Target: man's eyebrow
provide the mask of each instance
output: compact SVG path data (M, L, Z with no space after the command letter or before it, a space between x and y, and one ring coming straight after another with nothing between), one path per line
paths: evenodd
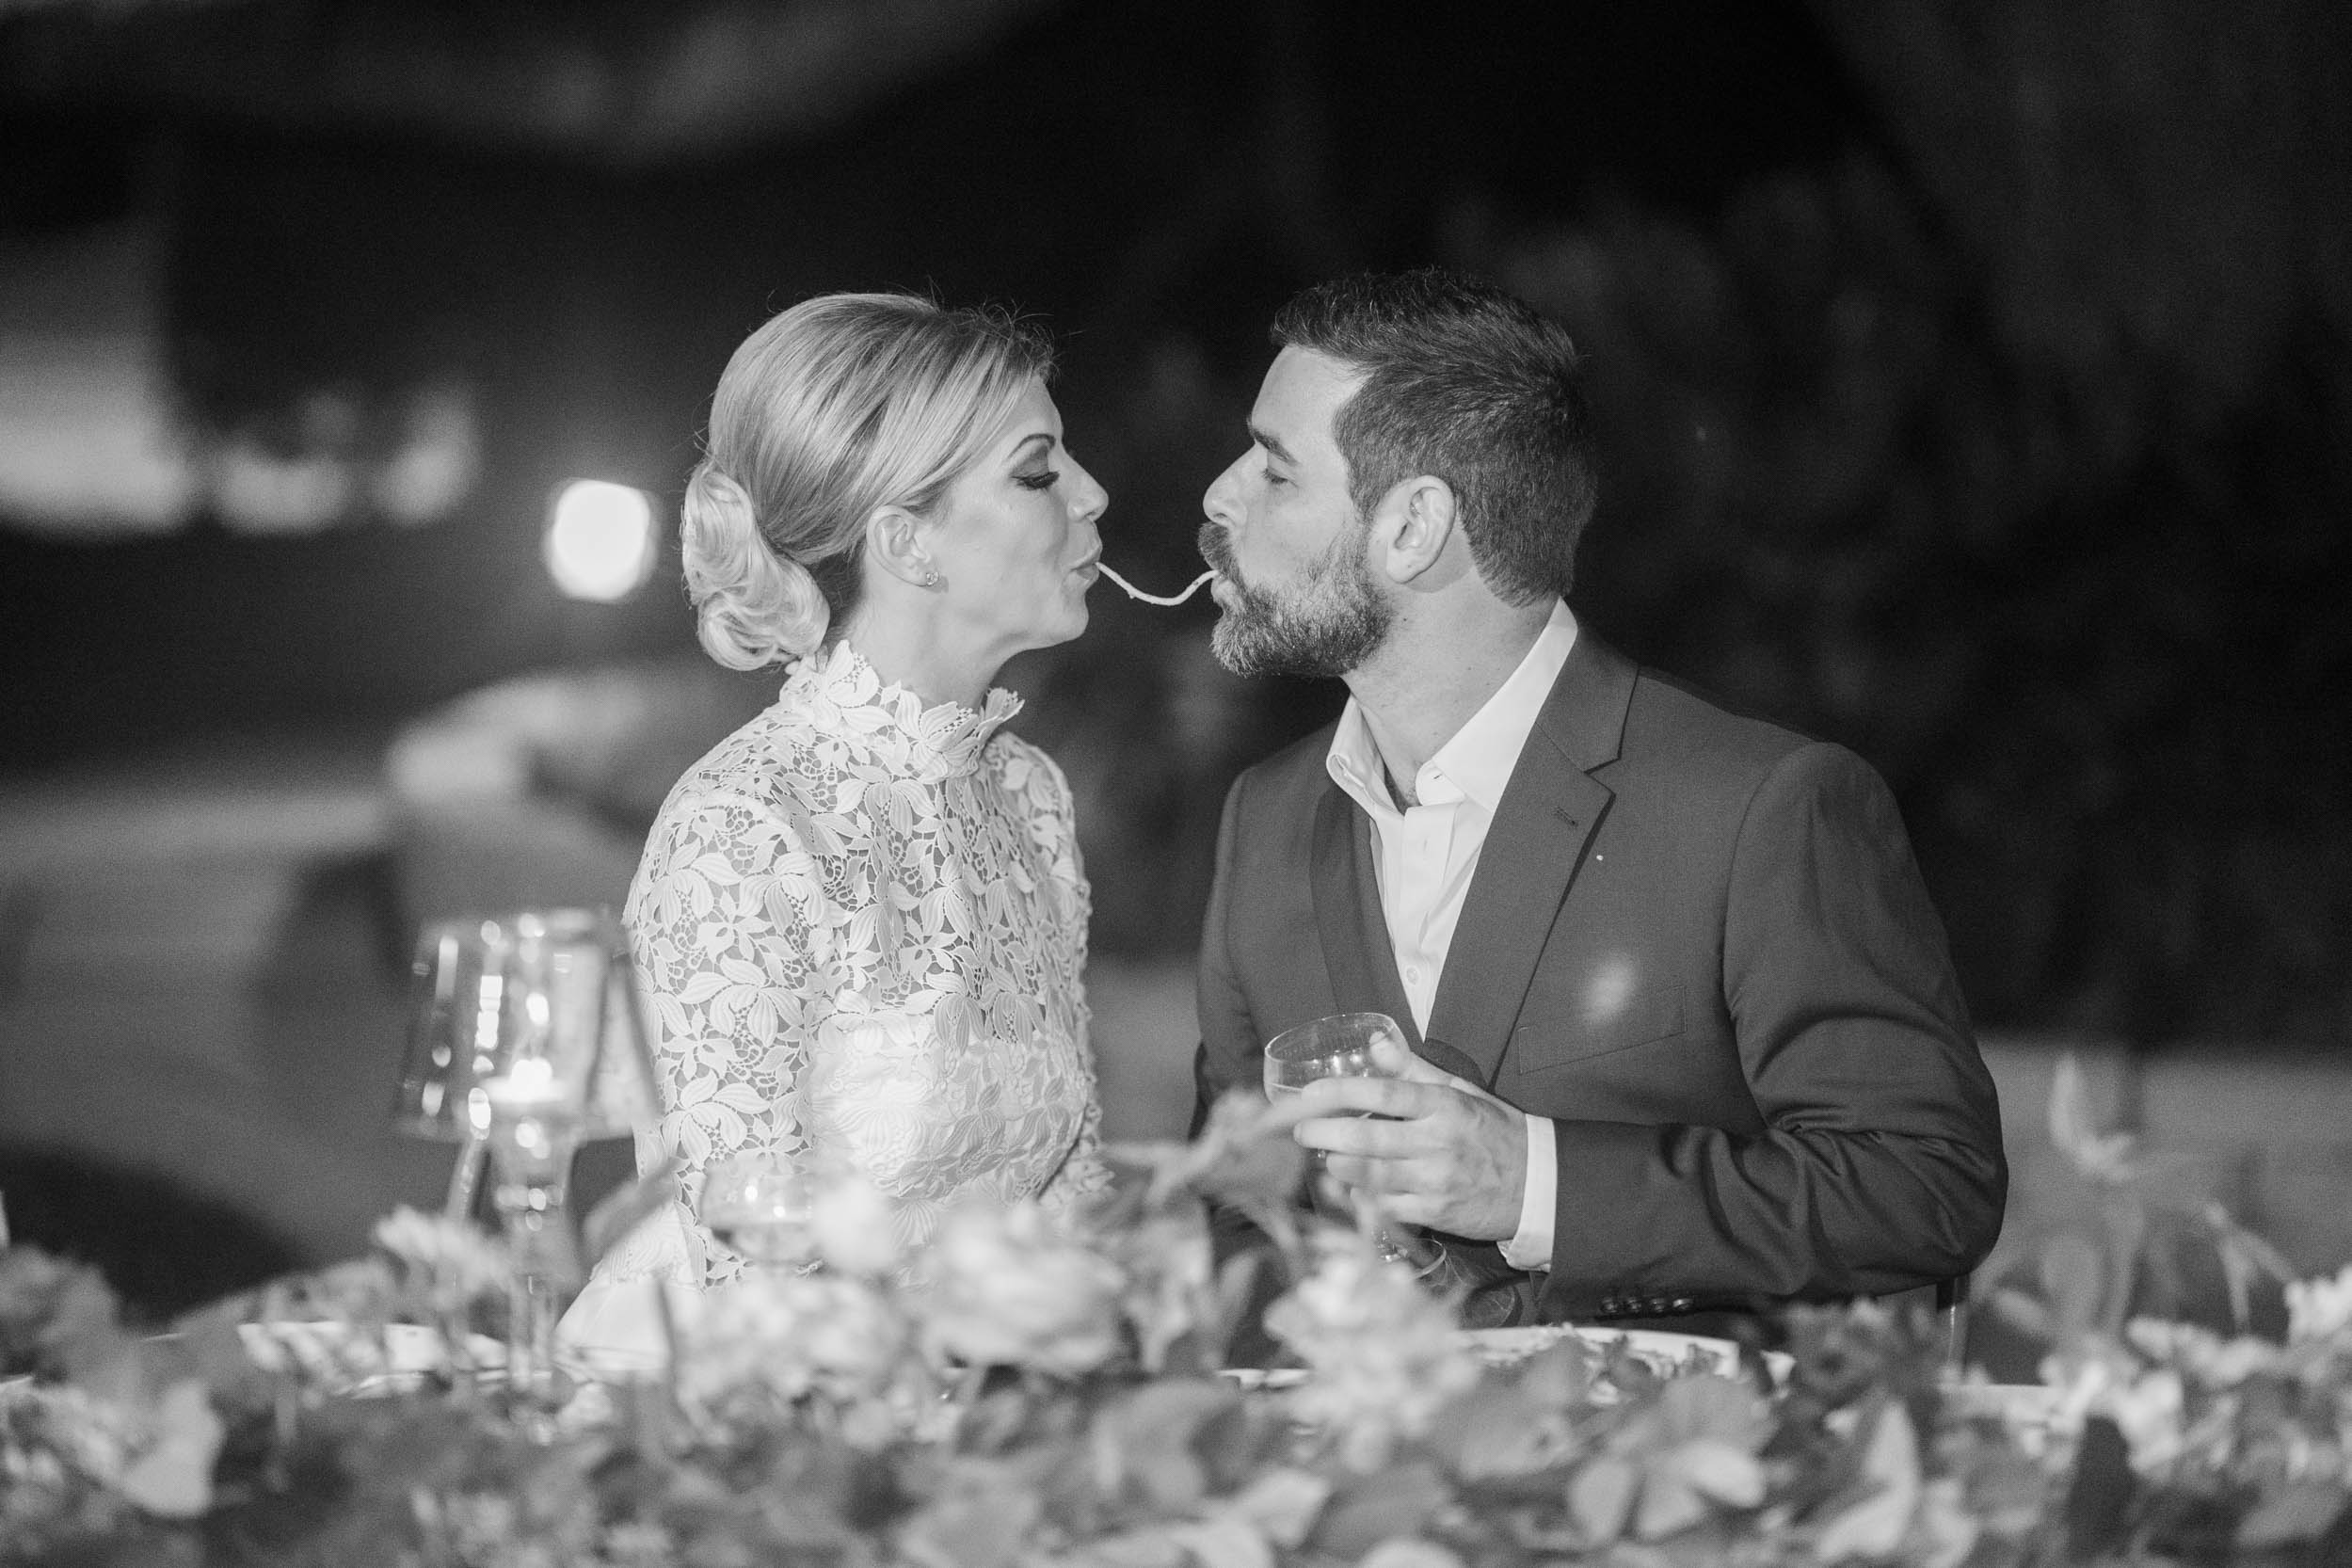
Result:
M1297 460L1277 437L1253 423L1245 426L1253 440L1278 460L1296 466Z

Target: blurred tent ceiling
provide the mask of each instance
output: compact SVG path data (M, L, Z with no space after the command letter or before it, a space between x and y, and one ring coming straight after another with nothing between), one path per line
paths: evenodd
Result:
M1060 0L0 0L0 102L21 109L195 114L286 129L402 133L645 167L702 157L826 129L985 44Z

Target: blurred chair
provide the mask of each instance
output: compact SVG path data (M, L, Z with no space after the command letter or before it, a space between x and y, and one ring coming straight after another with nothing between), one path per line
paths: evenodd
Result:
M0 1148L0 1192L5 1192L11 1240L96 1266L119 1298L128 1321L153 1326L231 1293L295 1271L305 1262L298 1248L261 1218L231 1202L184 1188L164 1172L125 1167L82 1151L59 1148Z

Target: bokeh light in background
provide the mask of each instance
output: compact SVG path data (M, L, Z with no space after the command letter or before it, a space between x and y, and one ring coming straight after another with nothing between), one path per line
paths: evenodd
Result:
M647 584L657 557L653 499L641 490L607 481L576 478L560 487L552 500L542 551L547 567L557 585L572 599L610 603L626 599Z

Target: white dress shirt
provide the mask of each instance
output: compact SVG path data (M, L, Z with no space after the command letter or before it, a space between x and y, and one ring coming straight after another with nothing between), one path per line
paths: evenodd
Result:
M1386 785L1384 763L1363 712L1352 697L1342 712L1326 761L1331 777L1367 813L1372 825L1381 904L1400 979L1417 1028L1426 1032L1433 1000L1486 836L1518 757L1576 638L1578 623L1561 600L1521 664L1483 705L1420 767L1412 787L1418 805L1400 809ZM1547 1118L1527 1115L1528 1157L1518 1230L1501 1248L1506 1260L1521 1269L1549 1269L1556 1221L1557 1162L1552 1124Z

